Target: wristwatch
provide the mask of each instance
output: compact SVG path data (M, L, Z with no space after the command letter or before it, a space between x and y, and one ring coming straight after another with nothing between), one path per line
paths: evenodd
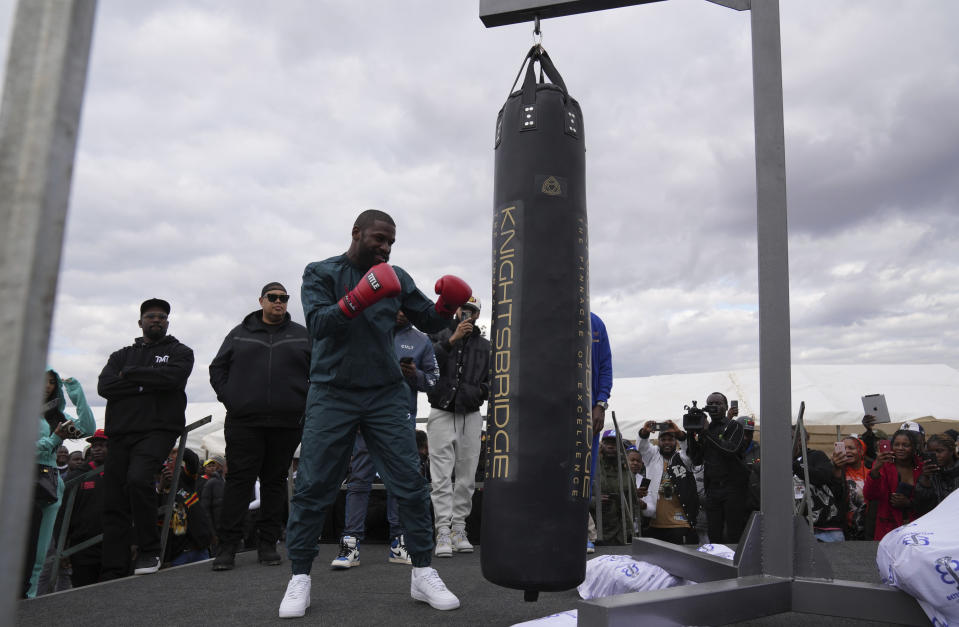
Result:
M596 406L602 407L604 411L608 409L608 402L604 400L600 400L595 403L595 407Z

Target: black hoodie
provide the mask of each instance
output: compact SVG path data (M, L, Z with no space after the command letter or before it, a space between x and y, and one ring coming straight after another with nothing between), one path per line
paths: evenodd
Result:
M110 437L132 433L142 433L159 430L181 433L185 425L185 410L187 401L185 387L194 364L193 351L170 335L149 344L141 337L136 339L132 346L125 347L113 353L99 376L98 393L108 401L105 413L105 432Z
M227 410L227 422L238 421L248 426L298 427L304 413L309 382L311 341L305 327L291 320L289 313L279 325L268 325L262 321L262 310L256 310L245 317L243 321L227 335L209 367L211 385Z

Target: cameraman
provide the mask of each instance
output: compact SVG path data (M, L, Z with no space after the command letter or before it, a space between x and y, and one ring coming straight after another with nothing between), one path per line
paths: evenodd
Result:
M658 449L654 449L649 441L650 434L657 424L648 420L638 432L637 448L642 457L650 483L639 504L643 516L651 519L647 535L652 538L676 544L698 544L698 536L694 529L699 509L699 503L696 484L684 446L677 451L677 442L685 442L688 436L671 421L667 421L668 429L659 432Z
M731 441L726 432L738 430L741 436L742 426L734 421L739 407L729 408L727 399L722 393L714 392L707 397L704 409L710 420L704 430L689 431L688 454L695 465L704 464L705 499L703 505L706 514L709 540L713 543L738 543L745 526L747 515L747 501L749 490L749 470L744 462L743 457L747 443L741 437L739 442Z
M481 432L484 425L478 409L489 396L490 343L475 326L482 303L472 295L456 312L457 325L454 330L444 329L434 336L434 351L440 370L439 380L428 397L432 409L428 421L430 471L432 479L431 497L435 515L436 540L435 553L436 557L451 557L453 552L473 552L473 547L466 537L465 522L471 511L475 474L480 452ZM456 483L451 482L455 471Z

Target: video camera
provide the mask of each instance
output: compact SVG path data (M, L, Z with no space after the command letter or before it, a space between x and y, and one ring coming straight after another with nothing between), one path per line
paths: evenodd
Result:
M706 421L707 413L701 408L697 407L697 401L693 400L691 406L687 405L683 407L686 413L683 416L683 429L686 431L703 431L706 427Z

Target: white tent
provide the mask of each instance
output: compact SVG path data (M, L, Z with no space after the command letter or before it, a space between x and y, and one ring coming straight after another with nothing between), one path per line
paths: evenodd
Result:
M944 365L793 365L792 370L792 421L796 419L800 402L805 401L805 422L810 425L859 425L863 414L861 396L869 394L884 393L893 423L926 417L953 420L959 419L959 371ZM624 437L634 439L639 428L646 420L664 421L670 418L680 424L684 407L695 399L701 408L708 393L718 391L739 402L740 415L753 414L759 423L759 377L758 368L704 373L614 379L610 404ZM187 444L203 457L226 452L223 430L225 409L219 402L196 402L187 406L187 424L211 414L213 421L191 433ZM425 419L430 410L425 394L419 394L418 419ZM99 426L103 426L103 406L92 407ZM81 440L69 443L74 451L86 444ZM613 419L608 411L606 428L613 428ZM418 428L425 429L425 424L419 423Z
M859 425L863 415L861 396L871 394L884 394L893 423L925 417L954 420L959 418L959 371L944 365L792 365L792 422L797 418L800 402L805 402L804 420L809 425ZM740 415L753 415L761 424L758 368L693 374L614 379L610 403L624 437L632 440L645 420L665 421L670 418L680 424L684 406L695 400L701 408L708 394L717 391L726 395L729 400L738 399ZM612 427L612 419L607 411L607 428Z

